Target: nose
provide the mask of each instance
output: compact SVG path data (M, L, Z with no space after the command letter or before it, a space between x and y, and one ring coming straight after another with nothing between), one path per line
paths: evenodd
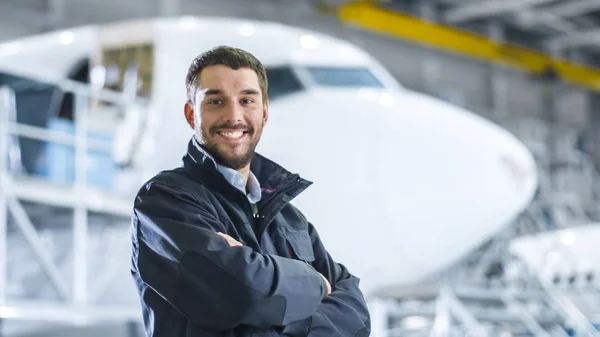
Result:
M244 117L244 107L238 102L234 100L228 104L227 103L225 114L226 114L225 118L229 121L235 123L243 121Z

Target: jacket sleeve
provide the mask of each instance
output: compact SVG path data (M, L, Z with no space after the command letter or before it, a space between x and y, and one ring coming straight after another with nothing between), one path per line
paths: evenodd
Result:
M249 247L231 247L216 232L225 232L225 225L191 194L164 184L153 182L141 189L135 200L133 222L133 273L138 273L142 282L157 293L195 325L215 331L229 330L241 324L264 328L284 325L294 321L305 319L315 313L326 293L325 284L314 268L300 261L256 253Z
M366 337L370 335L370 316L362 293L359 287L359 278L351 274L345 266L334 261L323 245L316 230L311 224L309 229L315 256L314 267L328 279L332 287L332 293L324 299L318 309L313 315L308 334L309 337L316 337L325 336L332 337L339 336Z

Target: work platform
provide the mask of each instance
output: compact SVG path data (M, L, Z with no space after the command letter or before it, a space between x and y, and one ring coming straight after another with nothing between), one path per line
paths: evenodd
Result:
M142 316L138 295L130 273L131 235L131 216L135 193L133 186L141 186L141 176L130 176L114 162L106 161L101 153L111 153L113 143L96 139L90 136L94 126L118 123L118 115L114 113L123 98L119 93L99 91L78 82L66 81L71 86L63 90L74 94L74 119L70 130L55 130L17 123L15 93L8 87L0 88L0 329L0 334L30 333L57 325L80 326L115 323L131 326L131 336L137 335ZM21 166L21 142L24 138L33 139L43 144L46 156L51 152L63 160L45 174L27 173ZM107 166L114 179L114 189L106 188L95 180ZM103 109L92 112L89 103L107 95L115 99ZM123 183L117 179L121 174L130 181ZM121 110L121 115L127 112L126 107ZM90 168L95 163L99 169ZM50 144L59 144L52 148Z

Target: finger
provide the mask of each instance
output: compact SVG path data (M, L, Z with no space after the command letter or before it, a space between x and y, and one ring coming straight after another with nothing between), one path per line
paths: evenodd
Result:
M218 232L217 235L221 236L227 243L230 246L232 246L232 242L230 240L229 236L225 234Z
M225 239L229 241L229 240L233 240L233 238L226 234L222 233L218 232L220 233L216 233L220 236Z
M226 234L222 233L218 232L220 233L216 233L225 239L229 241L231 240L235 240L232 237Z
M230 246L243 246L241 243L234 239L230 236L226 234L218 232L217 234L224 238Z
M239 243L239 242L230 236L226 234L222 234L222 236L226 238L229 241Z
M242 244L238 241L229 236L228 237L228 241L233 245L238 246L242 246Z

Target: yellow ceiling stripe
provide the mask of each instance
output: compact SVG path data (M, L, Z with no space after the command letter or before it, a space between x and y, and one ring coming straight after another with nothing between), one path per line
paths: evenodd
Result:
M355 25L370 30L394 36L406 40L428 45L490 62L498 63L533 73L540 73L545 70L552 68L567 82L585 87L593 90L600 91L600 71L592 67L577 64L564 60L552 57L533 50L509 43L499 43L479 35L424 20L379 7L370 1L348 3L338 7L337 16L342 22Z

